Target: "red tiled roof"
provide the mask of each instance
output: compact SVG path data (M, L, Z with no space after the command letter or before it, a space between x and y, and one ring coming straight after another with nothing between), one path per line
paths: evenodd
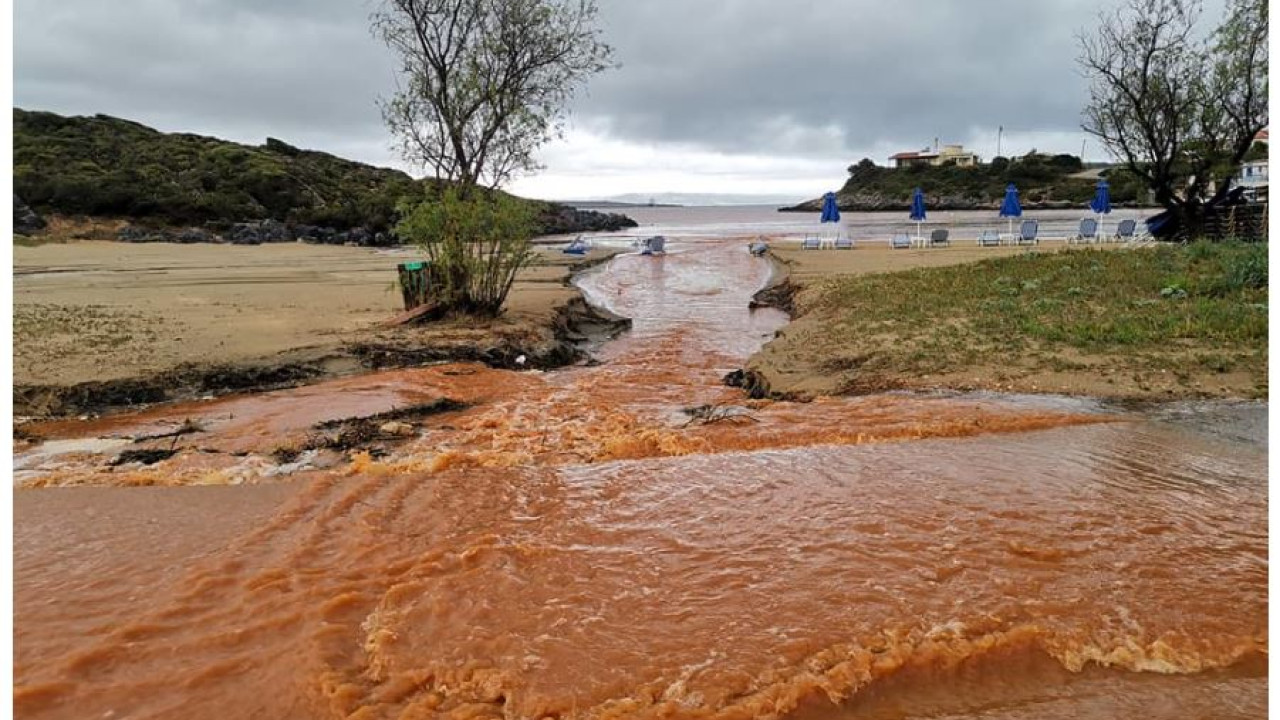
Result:
M1258 132L1255 136L1254 141L1268 141L1269 135L1269 128L1264 128Z

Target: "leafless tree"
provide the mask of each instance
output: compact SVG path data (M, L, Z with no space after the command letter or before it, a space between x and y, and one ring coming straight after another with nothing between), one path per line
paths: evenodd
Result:
M1080 65L1091 82L1091 99L1084 112L1083 129L1097 138L1152 190L1157 203L1178 215L1184 225L1193 229L1202 221L1205 203L1222 199L1259 131L1269 123L1268 101L1267 0L1229 0L1225 21L1213 33L1202 33L1197 26L1202 13L1200 0L1128 0L1121 8L1101 14L1096 27L1080 36Z
M398 56L401 66L398 92L382 103L383 116L406 159L466 188L481 184L495 189L517 172L536 170L533 152L561 130L564 109L580 83L611 65L612 48L600 41L595 0L385 0L372 17L373 29Z

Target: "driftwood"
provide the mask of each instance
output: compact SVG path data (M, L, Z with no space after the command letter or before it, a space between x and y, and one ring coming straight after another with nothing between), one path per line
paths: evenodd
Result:
M750 414L747 409L740 406L728 405L703 405L684 409L685 414L690 415L690 420L685 423L682 428L695 424L703 425L724 422L736 424L743 422L760 422L759 419Z
M433 314L441 309L437 303L430 302L406 311L382 323L382 327L395 327L411 323L420 319L423 319Z
M139 436L132 439L135 444L160 439L173 438L175 441L183 435L204 432L204 427L187 417L177 429L168 432L156 434Z

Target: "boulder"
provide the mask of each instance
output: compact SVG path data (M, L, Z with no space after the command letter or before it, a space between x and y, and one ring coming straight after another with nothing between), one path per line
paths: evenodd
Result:
M372 237L368 231L361 227L354 227L346 233L347 237L343 244L351 244L362 247L370 245Z
M292 234L288 226L283 223L273 220L264 220L259 223L259 236L262 242L267 243L287 242L293 239Z
M13 229L16 234L27 235L35 234L45 229L46 225L45 221L21 200L15 193L13 197L14 204Z
M161 230L135 225L126 225L117 231L116 237L118 241L130 243L144 243L165 242L172 241L168 234Z
M257 223L237 223L232 225L226 236L229 242L236 245L256 245L262 243L261 233Z
M183 229L173 238L176 242L184 244L203 243L215 243L220 242L220 238L211 232L205 229L192 227Z
M293 226L292 231L296 240L311 243L320 242L322 237L321 228L314 226L301 224Z
M549 206L540 218L541 234L567 234L585 232L608 232L639 226L636 222L625 215L577 209L569 206L554 204Z

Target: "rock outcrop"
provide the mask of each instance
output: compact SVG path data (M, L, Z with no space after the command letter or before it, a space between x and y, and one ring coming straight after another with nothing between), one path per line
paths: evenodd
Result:
M22 235L30 235L38 233L44 230L46 226L45 221L21 200L15 192L13 196L14 208L13 224L14 233Z
M359 226L344 230L305 224L293 224L267 219L227 224L210 223L206 228L191 227L176 229L134 224L126 225L116 233L117 241L134 243L166 242L175 243L224 243L238 245L253 245L299 241L312 244L341 245L364 247L391 247L401 244L395 232L378 232ZM539 233L548 235L573 233L610 231L637 226L636 222L624 215L581 210L561 205L552 205L539 219ZM15 195L15 218L19 202Z
M541 233L549 235L585 232L610 232L639 226L633 219L621 214L578 209L565 205L554 204L540 217Z

